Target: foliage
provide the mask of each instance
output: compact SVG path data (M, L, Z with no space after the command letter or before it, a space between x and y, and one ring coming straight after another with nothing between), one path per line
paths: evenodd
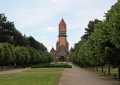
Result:
M14 57L12 59L12 54L14 56L12 46L11 46L8 44L2 44L4 45L0 44L0 64L1 66L6 65L11 65L13 63L14 59ZM5 61L4 62L4 60L5 60Z
M70 65L66 63L57 63L53 64L43 64L33 65L32 68L72 68L72 65Z
M14 46L10 44L6 43L0 43L0 66L23 66L21 67L25 66L29 66L37 64L48 63L50 63L52 61L52 57L49 53L41 52L33 48L28 48L20 46Z
M71 52L72 61L80 66L85 67L95 67L100 66L102 67L106 65L109 66L109 70L111 65L111 67L118 67L119 71L119 79L120 77L120 1L118 0L118 2L114 5L111 8L106 14L106 19L101 21L99 20L90 21L88 25L88 29L87 27L86 30L85 34L81 39L75 46L75 47Z
M7 18L4 14L0 14L0 42L5 43L7 43L5 42L13 44L17 46L19 45L20 46L31 47L41 51L46 52L47 50L45 46L41 43L40 43L33 38L32 36L28 37L24 36L26 35L23 36L15 27L14 23L7 20Z
M0 66L30 66L35 64L46 63L50 63L52 61L52 57L48 52L46 47L41 43L40 43L33 38L32 36L28 37L22 35L15 27L14 23L7 20L7 18L4 14L0 14Z

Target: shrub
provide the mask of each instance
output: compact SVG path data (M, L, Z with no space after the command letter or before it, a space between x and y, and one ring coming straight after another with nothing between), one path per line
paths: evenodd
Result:
M29 64L30 60L30 55L28 49L24 47L16 47L15 50L16 60L15 58L16 65L20 65L24 66Z
M13 52L11 49L12 49L12 46L10 44L6 43L2 44L0 44L0 65L3 66L11 65L13 63L14 59L13 57L12 57L14 53Z
M63 63L58 63L54 64L43 64L33 65L32 68L72 68L72 65L67 64Z

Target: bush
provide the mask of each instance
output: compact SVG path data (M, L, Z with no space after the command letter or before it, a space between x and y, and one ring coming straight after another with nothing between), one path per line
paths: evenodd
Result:
M20 65L24 66L29 64L30 60L30 55L28 49L24 47L16 47L15 50L16 60L15 58L16 65Z
M14 47L7 43L3 43L5 44L0 44L0 65L3 66L11 65L14 61L14 56L13 58L14 55L13 48Z
M41 63L51 63L49 62L53 61L53 57L51 56L52 55L46 52L40 52L41 58Z
M32 68L72 68L72 65L62 63L58 63L56 64L43 64L33 65Z
M34 65L39 64L49 63L53 60L51 55L49 53L45 52L41 52L41 51L34 48L29 47L27 48L28 47L16 46L16 47L13 45L6 43L0 43L0 66L15 66L19 67L17 66L21 67L30 66Z
M40 61L40 55L37 50L33 48L29 48L28 50L30 54L30 62L29 63L30 65L39 63Z

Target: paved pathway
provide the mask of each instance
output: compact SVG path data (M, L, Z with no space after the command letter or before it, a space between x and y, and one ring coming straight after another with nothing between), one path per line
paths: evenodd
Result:
M0 74L8 74L21 72L28 70L30 70L30 68L25 68L21 69L13 69L6 71L1 71Z
M74 68L69 69L65 69L60 80L58 85L120 85L120 83L117 81L112 80L103 78L104 77L101 77L94 73L80 68L75 66L72 67Z

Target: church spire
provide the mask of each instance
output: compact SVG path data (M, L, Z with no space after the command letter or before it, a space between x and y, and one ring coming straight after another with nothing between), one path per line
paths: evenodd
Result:
M66 25L66 24L63 18L62 18L59 25Z
M55 59L59 61L60 60L64 61L65 59L66 61L66 56L68 55L69 51L69 44L67 40L67 27L65 22L63 18L62 18L59 24L59 33L58 40L56 44L56 49L55 51L53 47L51 51L51 52L55 57Z
M63 32L66 33L66 27L67 29L66 24L63 18L62 18L59 24L59 33L62 33L60 32L64 33Z

